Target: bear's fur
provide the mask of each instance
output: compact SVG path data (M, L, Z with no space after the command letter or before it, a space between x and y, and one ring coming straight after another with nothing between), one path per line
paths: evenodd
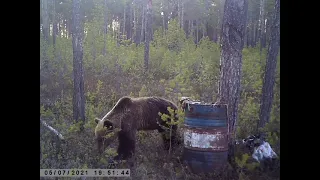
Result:
M118 155L114 159L127 159L131 157L135 151L136 132L142 130L158 130L159 133L162 133L162 137L164 142L165 148L168 150L170 146L170 140L164 132L170 127L162 120L158 113L167 114L169 115L168 106L175 110L179 109L174 103L168 100L158 97L145 97L133 98L125 96L121 98L111 110L101 119L96 118L95 121L97 124L95 131L95 135L97 140L98 149L101 154L104 150L104 149L110 142L111 138L106 138L105 135L111 133L109 132L114 132L119 141L119 145L117 151ZM173 125L171 135L171 145L176 143L177 125ZM119 129L119 131L114 131L115 129Z

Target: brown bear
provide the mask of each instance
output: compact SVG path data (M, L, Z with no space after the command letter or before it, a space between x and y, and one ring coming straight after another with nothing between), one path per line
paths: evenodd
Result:
M118 100L115 106L101 119L96 118L95 121L97 125L95 129L95 135L97 142L99 152L102 153L106 147L110 142L113 138L105 136L111 132L115 132L115 136L112 136L118 138L119 145L117 151L118 155L114 159L118 160L121 159L127 159L131 157L135 151L136 132L142 130L158 130L158 132L162 134L162 138L164 142L165 149L169 150L171 141L171 145L176 144L177 125L171 125L171 140L166 134L170 129L170 125L163 121L159 115L159 112L163 114L169 114L168 107L171 107L174 111L179 108L172 102L163 98L157 97L144 97L134 98L125 96ZM176 114L175 116L175 122L177 119ZM117 129L120 131L113 131ZM166 120L170 122L170 119Z

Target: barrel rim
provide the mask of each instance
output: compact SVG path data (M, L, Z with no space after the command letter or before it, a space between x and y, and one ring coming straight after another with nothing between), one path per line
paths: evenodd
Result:
M197 101L185 101L185 104L195 105L206 106L214 106L218 107L222 106L222 107L226 106L227 108L227 104L223 103L224 104L220 104L208 103Z
M193 129L206 130L221 129L228 129L228 126L208 126L210 127L206 126L192 126L185 124L183 124L182 128Z
M224 153L228 153L229 151L229 147L228 147L221 149L207 148L203 149L205 148L194 148L186 146L184 146L183 148L183 152L186 148L186 150L196 151L194 152L199 152L203 153L201 152L210 153L220 153L218 152Z

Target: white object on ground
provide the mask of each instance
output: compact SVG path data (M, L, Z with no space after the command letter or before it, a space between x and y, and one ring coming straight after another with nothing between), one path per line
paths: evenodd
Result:
M277 156L277 155L273 150L268 142L265 142L259 146L255 148L254 149L254 153L253 151L252 157L259 162L265 159L270 158L276 158Z

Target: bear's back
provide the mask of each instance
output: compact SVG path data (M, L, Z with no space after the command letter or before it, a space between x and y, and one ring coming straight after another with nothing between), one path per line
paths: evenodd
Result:
M138 123L136 127L140 130L144 129L145 130L151 130L158 129L159 127L158 123L161 121L161 117L159 116L159 112L163 114L167 114L169 115L167 108L170 107L175 110L178 109L176 105L170 101L163 98L157 97L141 97L139 98L132 98L132 100L133 104L136 109L136 117L139 119L135 119L135 123Z

